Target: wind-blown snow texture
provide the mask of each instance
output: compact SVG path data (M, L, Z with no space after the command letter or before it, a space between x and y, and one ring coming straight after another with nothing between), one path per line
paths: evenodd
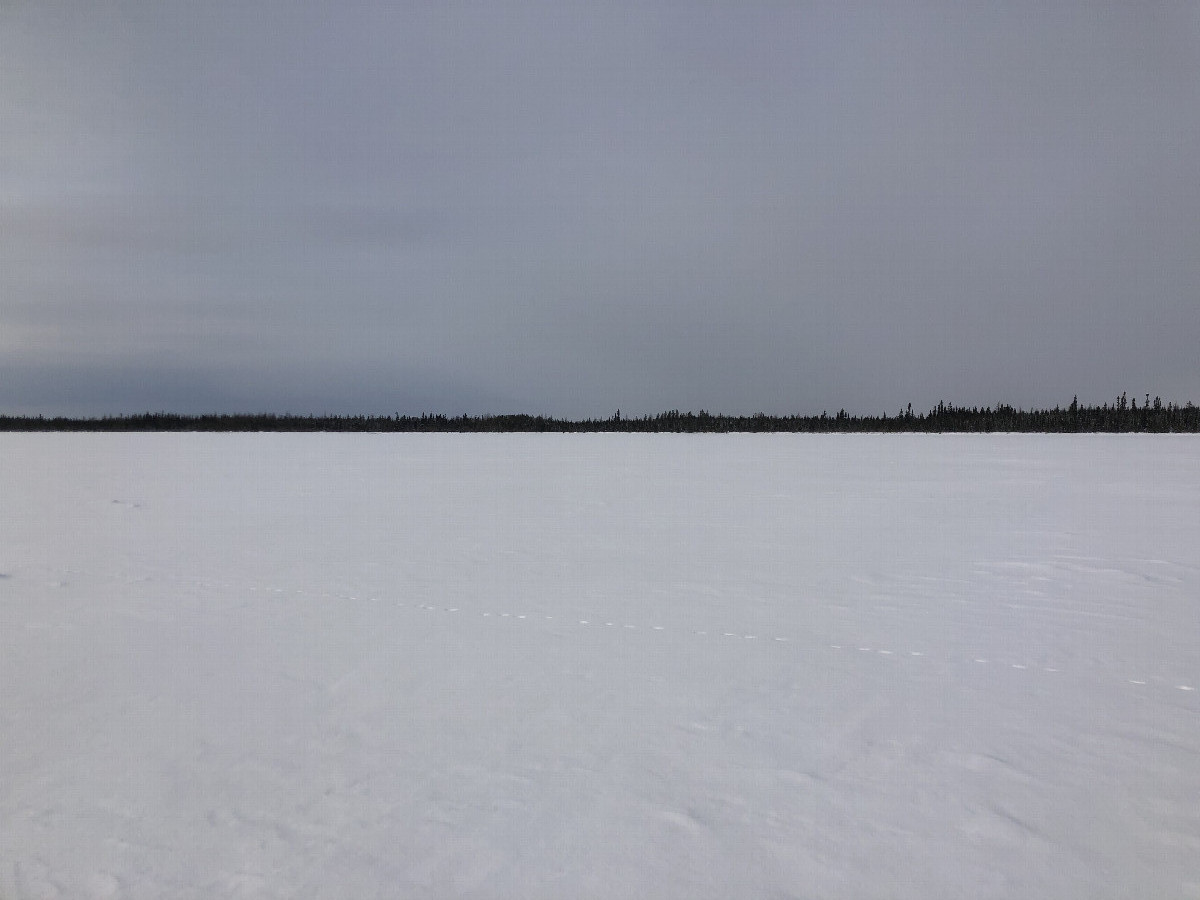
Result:
M0 898L181 897L1009 898L1200 897L1200 442L1173 436L101 435L0 435Z

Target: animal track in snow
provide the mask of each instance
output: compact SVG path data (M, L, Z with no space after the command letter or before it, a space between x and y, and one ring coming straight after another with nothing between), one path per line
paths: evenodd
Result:
M247 592L272 598L291 596L348 602L389 603L396 608L445 613L459 613L462 607L408 602L398 599L390 601L383 597L367 595L364 601L359 594L346 591L306 591L300 588L254 585L211 579L173 575L159 576L98 573L92 576L139 584L161 581L225 593ZM949 651L931 656L926 650L867 646L854 643L824 644L827 651L903 659L914 665L937 658L943 662L988 665L993 662L997 667L1026 672L1038 672L1049 675L1064 672L1058 666L1034 665L1027 661L996 660L983 656L960 655ZM697 639L732 638L744 641L767 641L766 645L795 643L801 648L799 652L811 652L817 648L794 636L777 634L773 635L669 626L661 624L643 624L594 618L576 620L580 628L608 628L635 631L643 628L648 631L688 634ZM1160 687L1187 693L1196 693L1196 686L1163 678L1124 677L1119 680L1132 688ZM507 611L478 610L479 617L515 621L530 621L530 614ZM545 614L537 618L547 621L557 621L555 615ZM90 574L72 571L75 576Z
M925 650L902 650L865 646L838 644L828 644L828 650L845 652L847 647L858 652L900 659L906 657L913 662L933 659ZM968 659L974 663L986 665L992 663L1018 671L1041 672L1047 674L1056 674L1062 671L1059 667L1030 664L1026 662L1016 662L996 661L986 657L960 657L948 652L944 657L949 661L964 661ZM706 638L714 635L743 640L758 640L760 636L733 631L711 632L705 629L673 629L661 624L645 626L649 630L664 632L676 631L689 633L696 638ZM585 628L615 628L619 626L627 630L638 630L640 626L635 623L622 623L606 620L602 622L597 619L577 619L578 626ZM527 620L529 615L507 612L481 611L483 617ZM792 643L794 638L784 635L774 635L770 637L772 643ZM419 605L421 609L435 610L440 609L445 612L458 612L458 607L438 607ZM1149 685L1149 680L1128 678L1126 683L1137 686ZM1174 688L1184 692L1195 691L1194 687L1187 684L1177 684ZM349 600L358 599L352 594L334 594L334 599ZM556 618L549 613L542 616L545 621L552 621ZM404 606L403 601L397 601L397 606Z

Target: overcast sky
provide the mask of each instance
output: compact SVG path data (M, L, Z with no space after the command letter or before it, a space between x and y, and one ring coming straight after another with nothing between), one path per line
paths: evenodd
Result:
M379 413L527 412L574 416L653 413L672 408L742 413L897 412L906 402L1038 405L1107 401L1122 391L1200 402L1200 3L1183 3L611 3L93 2L0 0L0 412L103 414L151 410Z

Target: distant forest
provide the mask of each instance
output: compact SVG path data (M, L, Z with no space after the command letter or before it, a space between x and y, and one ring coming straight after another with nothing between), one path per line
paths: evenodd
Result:
M834 414L775 416L761 413L747 416L671 411L638 418L622 417L618 410L611 418L575 420L520 414L447 417L439 414L379 416L236 414L183 415L165 412L97 418L80 418L0 415L0 431L177 432L649 432L678 433L781 432L905 432L1152 433L1200 433L1200 409L1189 401L1183 406L1147 396L1141 406L1123 394L1111 404L1084 406L1075 399L1065 408L1024 410L1003 404L992 407L968 407L942 403L925 413L913 413L911 405L894 415L852 416L843 409Z

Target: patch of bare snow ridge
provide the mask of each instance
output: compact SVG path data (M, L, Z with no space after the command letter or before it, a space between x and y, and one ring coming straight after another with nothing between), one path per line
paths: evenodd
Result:
M1002 898L1200 897L1200 456L1194 436L441 435L4 435L0 436L0 898L423 897L643 897Z

